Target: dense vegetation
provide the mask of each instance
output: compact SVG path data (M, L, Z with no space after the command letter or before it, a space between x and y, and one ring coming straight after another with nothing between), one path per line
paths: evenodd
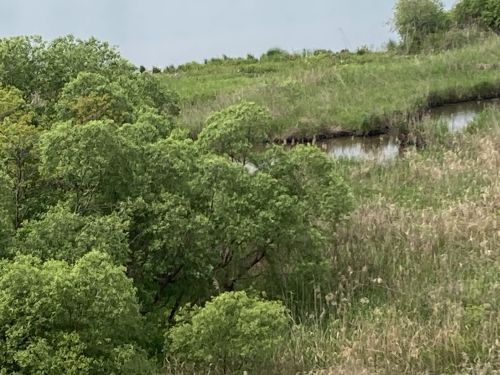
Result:
M36 37L0 38L0 374L143 374L196 373L295 373L305 371L346 374L493 373L500 367L500 317L498 212L500 208L500 109L485 110L463 133L449 134L442 125L429 120L413 121L426 106L473 97L490 97L500 94L500 42L495 29L495 2L474 13L478 2L462 0L451 13L444 12L436 1L401 0L396 11L405 14L398 23L412 23L413 2L429 11L430 19L443 17L443 27L428 29L418 42L417 55L407 55L409 41L404 36L394 52L375 53L361 48L357 53L320 51L297 56L275 48L261 58L224 59L166 69L166 74L132 66L106 43L67 36L48 42ZM424 150L407 150L401 158L385 164L332 159L316 147L303 145L288 149L263 143L267 140L297 134L313 134L341 129L368 131L381 126L403 126L409 137L424 139ZM450 50L430 53L425 45L442 48L451 20L462 26L482 27Z

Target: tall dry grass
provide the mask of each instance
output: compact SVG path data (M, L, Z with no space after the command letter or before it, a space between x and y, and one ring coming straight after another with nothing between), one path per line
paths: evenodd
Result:
M310 320L294 326L288 343L277 360L277 373L344 374L500 374L500 111L490 110L479 118L468 133L446 136L434 145L431 141L427 151L407 154L404 158L389 165L377 167L363 163L349 169L353 183L363 192L357 208L335 234L331 249L332 289L320 291L317 297L322 310Z

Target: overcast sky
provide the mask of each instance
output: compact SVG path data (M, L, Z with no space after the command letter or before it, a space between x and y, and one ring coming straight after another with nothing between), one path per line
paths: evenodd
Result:
M93 36L117 46L124 56L137 65L163 66L224 55L243 56L248 53L259 54L275 46L294 51L319 48L338 50L344 48L354 49L363 45L378 48L392 36L387 24L391 17L395 0L0 0L0 37L18 35L41 35L47 39L70 33L82 38ZM449 7L455 0L444 0L445 5Z

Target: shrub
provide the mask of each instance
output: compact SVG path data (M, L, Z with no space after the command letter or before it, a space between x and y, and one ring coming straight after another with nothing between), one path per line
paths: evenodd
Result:
M76 374L85 375L124 374L150 374L154 372L141 343L142 319L132 283L126 276L121 267L114 266L108 256L93 250L80 259L72 266L64 262L53 260L43 263L39 259L29 256L21 256L12 261L0 260L0 369L6 374Z
M290 54L285 50L278 48L272 48L267 51L262 57L262 59L267 59L275 61L279 61L286 60L290 58Z
M171 352L175 358L196 367L206 368L211 365L218 371L226 372L230 370L254 368L267 365L283 341L288 324L288 319L283 305L279 302L264 301L250 297L244 292L230 292L219 295L209 302L202 308L196 307L187 313L181 313L177 319L178 325L174 326L168 334Z

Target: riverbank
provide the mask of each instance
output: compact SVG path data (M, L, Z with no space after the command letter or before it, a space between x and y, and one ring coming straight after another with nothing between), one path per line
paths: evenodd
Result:
M415 146L421 149L428 143L432 133L432 128L438 128L435 137L439 137L439 133L446 132L458 132L463 130L482 112L491 108L500 106L500 98L487 100L464 102L435 107L427 112L420 120L400 129L392 129L387 133L370 136L358 136L325 138L313 138L312 142L325 152L333 157L360 160L369 160L383 162L391 160L404 153L406 148Z
M206 118L211 112L220 110L241 100L255 101L269 109L273 117L274 137L280 139L308 140L338 136L381 133L421 115L430 108L448 103L491 98L500 96L500 37L491 37L481 42L461 49L433 54L404 56L387 53L341 54L319 54L283 61L232 61L203 65L188 70L165 74L163 78L164 83L181 94L182 121L194 135L202 128Z

